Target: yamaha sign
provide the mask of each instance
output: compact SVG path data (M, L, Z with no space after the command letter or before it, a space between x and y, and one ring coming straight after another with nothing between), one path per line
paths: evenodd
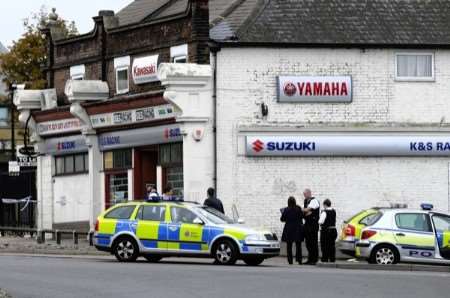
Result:
M314 136L310 135L272 136L246 136L246 155L249 156L450 156L450 135L439 135L427 136L419 135L415 136L398 134L384 135L366 135L345 133L337 135L324 135Z
M352 80L350 76L278 76L278 101L281 102L352 102Z

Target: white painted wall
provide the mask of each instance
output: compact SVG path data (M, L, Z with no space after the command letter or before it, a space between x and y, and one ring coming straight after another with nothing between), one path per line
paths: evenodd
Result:
M414 208L424 201L433 202L439 210L448 211L449 194L448 165L450 158L296 158L249 158L238 155L238 136L243 129L269 130L274 128L287 130L315 127L325 130L340 127L363 130L375 127L382 128L395 127L403 129L439 129L440 125L449 126L450 119L450 51L435 51L435 82L395 82L395 50L320 49L223 48L218 54L218 167L218 193L225 205L227 212L231 212L231 204L236 203L242 216L251 225L268 227L281 231L279 208L285 206L288 195L293 195L302 202L302 189L309 186L320 200L331 198L337 209L339 222L363 208L393 202L405 202ZM276 103L276 79L277 75L351 75L353 80L353 102L349 104L308 104ZM269 106L269 115L266 119L261 119L259 105L262 101Z
M53 188L52 177L53 161L51 156L38 156L37 179L38 212L37 222L38 229L51 229L53 222Z
M90 204L89 187L85 187L89 185L89 174L80 174L82 175L77 175L54 177L54 224L87 221L89 221Z

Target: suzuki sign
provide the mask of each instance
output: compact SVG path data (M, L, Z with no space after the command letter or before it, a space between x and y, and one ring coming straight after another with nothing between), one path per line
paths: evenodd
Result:
M350 76L278 76L278 101L281 102L352 102L352 80Z
M134 59L133 63L132 72L133 79L135 84L141 84L158 81L157 75L158 67L158 55L153 55L155 56L150 56L139 58Z
M433 135L429 136L419 135L403 135L399 134L385 135L358 135L349 133L337 135L323 135L317 136L305 135L277 136L246 136L246 155L249 156L450 156L450 135Z

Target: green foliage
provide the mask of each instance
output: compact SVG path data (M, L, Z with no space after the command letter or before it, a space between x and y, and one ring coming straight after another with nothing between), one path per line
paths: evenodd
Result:
M29 89L44 89L46 81L44 74L41 70L41 66L46 63L46 40L40 29L48 26L51 21L52 14L57 18L53 25L61 30L64 37L69 37L78 34L78 32L74 22L68 22L53 13L49 13L43 5L38 13L33 14L30 18L24 20L24 26L25 32L20 39L14 41L8 52L0 55L0 68L2 72L6 77L5 81L8 83L25 83Z

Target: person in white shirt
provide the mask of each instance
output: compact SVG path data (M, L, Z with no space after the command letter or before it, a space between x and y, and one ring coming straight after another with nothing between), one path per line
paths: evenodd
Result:
M321 262L335 262L335 242L337 237L336 222L336 212L331 206L331 202L328 198L323 203L324 210L320 213L319 223L321 230L320 235L320 239L322 255Z
M305 239L306 245L308 252L308 261L304 264L310 265L314 265L317 263L319 255L318 240L319 225L318 223L320 212L320 203L316 198L312 196L311 190L307 188L303 193L305 199L304 202L305 224Z

